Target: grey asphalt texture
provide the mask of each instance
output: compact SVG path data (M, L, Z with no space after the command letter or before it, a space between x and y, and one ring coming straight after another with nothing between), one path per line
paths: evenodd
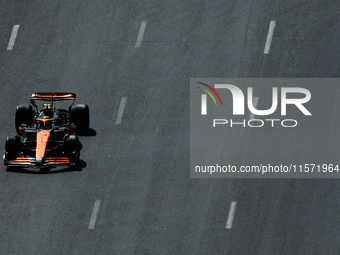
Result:
M333 1L270 1L266 0L216 1L106 1L71 1L61 0L29 1L15 0L0 2L0 141L5 141L6 136L14 134L14 112L17 104L27 104L31 93L42 91L70 91L77 94L77 102L89 104L91 116L91 135L79 137L83 147L78 172L65 169L43 173L25 171L7 171L4 165L0 170L0 254L262 254L336 254L340 253L339 230L340 218L339 179L189 179L189 78L206 77L220 77L323 78L340 76L339 21L340 3ZM317 114L321 119L309 130L300 130L288 137L279 133L270 133L267 129L247 132L238 139L239 159L246 163L245 159L263 155L274 148L284 153L284 159L310 159L310 153L326 163L338 163L338 120L339 111L338 92L335 87L332 96L323 93L320 99L325 101L324 107ZM270 19L277 22L269 56L263 54ZM231 201L238 201L232 229L225 229ZM101 202L95 228L88 229L94 203L99 198ZM12 28L16 23L20 26L13 50L6 51ZM115 125L120 101L126 95L127 101L121 125ZM142 20L147 21L141 48L134 48Z

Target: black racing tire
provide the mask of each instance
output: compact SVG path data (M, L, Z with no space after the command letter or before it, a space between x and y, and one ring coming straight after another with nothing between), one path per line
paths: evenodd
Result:
M19 128L21 124L28 124L28 125L33 123L34 112L32 106L30 105L19 105L16 107L15 122L15 127L19 135L20 133Z
M71 157L71 158L78 155L79 153L79 139L77 135L68 135L64 140L64 152L67 157ZM75 162L77 159L78 158L75 158ZM76 152L76 153L73 152L77 151Z
M76 133L79 134L85 134L88 132L90 123L90 118L89 109L88 105L84 104L79 104L72 106L70 112L70 119L76 126Z
M19 156L20 152L20 140L18 136L8 136L6 137L5 150L5 154L7 159L11 159Z

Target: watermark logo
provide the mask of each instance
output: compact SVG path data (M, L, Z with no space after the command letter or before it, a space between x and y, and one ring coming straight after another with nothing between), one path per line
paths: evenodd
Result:
M303 104L307 103L311 99L311 95L310 91L304 88L294 87L282 87L281 90L281 115L286 115L287 104L295 105L304 115L312 115L306 108ZM229 84L216 84L213 86L217 89L227 89L231 92L233 100L233 115L244 115L244 111L245 99L244 95L241 89L235 85ZM273 86L272 91L272 104L270 108L266 110L261 110L255 109L253 102L253 88L248 86L247 91L247 103L249 111L255 115L265 116L266 115L270 115L276 111L278 104L278 88ZM206 94L202 94L201 101L201 115L207 115L207 105ZM305 96L302 98L287 98L288 93L299 93ZM204 83L197 82L211 89L218 97L222 107L222 103L219 95L214 88ZM200 88L211 96L214 102L216 106L216 100L210 92L205 89Z
M201 114L203 115L207 115L207 95L208 94L210 96L213 100L215 104L216 107L217 105L216 101L214 97L211 93L211 92L206 89L198 87L197 88L202 90L202 91L206 92L207 94L201 94ZM220 97L216 90L211 86L207 84L200 82L196 82L210 89L217 97L218 98L221 105L222 107L222 102Z
M255 118L255 116L269 116L276 112L279 107L280 109L280 116L287 116L287 106L290 105L297 108L304 116L312 116L311 112L304 106L311 100L311 94L309 90L301 87L280 87L282 88L266 86L265 90L270 89L271 94L269 99L271 104L264 109L260 109L258 106L258 102L259 98L255 98L253 92L253 87L247 87L245 94L238 86L231 84L222 84L218 83L211 86L202 82L195 82L202 85L205 87L196 87L206 93L201 94L201 116L208 115L208 110L207 95L210 96L216 106L218 105L217 98L219 101L221 106L223 106L220 94L223 96L230 93L232 97L232 115L235 116L245 115L245 107L247 106L250 113L250 116L248 120L244 119L240 122L236 122L232 119L224 119L225 115L228 115L230 110L226 108L215 109L214 115L218 114L222 118L213 119L213 128L217 125L223 125L227 124L231 126L239 125L253 127L261 127L268 123L273 127L275 122L280 122L282 127L294 127L298 125L297 120L293 119L286 119L282 120L278 119L272 119L268 118L263 120L261 119Z

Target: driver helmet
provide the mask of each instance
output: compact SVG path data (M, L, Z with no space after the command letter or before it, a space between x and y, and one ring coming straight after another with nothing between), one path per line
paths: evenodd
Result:
M44 108L43 112L44 114L44 118L53 118L53 114L51 105L49 104L44 104Z

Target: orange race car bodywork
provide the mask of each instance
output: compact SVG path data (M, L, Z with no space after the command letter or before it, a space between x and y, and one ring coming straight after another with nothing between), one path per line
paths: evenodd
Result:
M89 121L89 114L87 105L73 105L76 95L73 93L36 93L31 95L31 103L37 109L35 110L30 106L25 105L17 107L16 116L16 123L17 135L13 137L7 137L5 153L3 157L5 166L27 167L42 168L46 167L67 166L75 166L80 157L80 145L76 130L78 126L84 130L88 129ZM73 100L71 105L68 110L56 108L53 103L66 100ZM52 101L53 104L44 104L44 109L39 111L35 101Z

